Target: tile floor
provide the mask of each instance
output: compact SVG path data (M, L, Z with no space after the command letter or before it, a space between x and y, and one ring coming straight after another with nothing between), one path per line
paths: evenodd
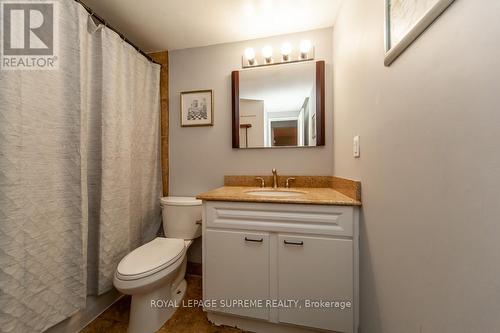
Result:
M172 318L165 323L158 333L239 333L244 332L238 329L227 327L219 327L211 324L208 320L202 308L185 308L181 307L175 313ZM81 331L81 333L126 333L127 331L130 302L130 297L126 296L117 302ZM188 275L186 279L188 284L185 299L196 299L201 300L202 296L202 281L201 276Z

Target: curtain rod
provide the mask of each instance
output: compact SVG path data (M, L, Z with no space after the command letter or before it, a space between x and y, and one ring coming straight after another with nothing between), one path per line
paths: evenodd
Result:
M100 16L95 13L92 9L80 0L73 0L75 1L81 5L91 16L92 17L96 18L97 20L116 33L126 42L136 49L139 53L145 57L151 62L152 62L161 66L162 65L157 62L150 56L132 42L116 29L110 25L109 25L107 21Z

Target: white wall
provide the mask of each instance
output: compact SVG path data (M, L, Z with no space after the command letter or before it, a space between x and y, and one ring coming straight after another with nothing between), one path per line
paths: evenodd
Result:
M240 146L245 147L264 147L264 101L260 100L240 99L240 124L250 124L251 128L240 128L239 132L240 134Z
M369 333L421 333L498 332L500 328L500 33L500 0L473 1L459 0L388 69L383 66L383 40L384 0L350 0L345 2L334 31L334 175L357 178L362 181L363 206L361 236L361 331ZM361 159L352 159L352 138L358 133L361 137Z
M310 39L315 46L316 60L326 60L326 91L332 91L332 28L243 42L224 44L213 46L173 51L169 53L170 113L170 195L194 195L222 185L224 174L270 174L272 168L277 168L280 174L331 175L333 171L332 128L332 93L326 95L326 147L304 148L255 149L245 150L232 149L231 132L231 71L241 69L241 57L246 47L254 47L258 53L262 47L270 43L278 53L282 43L287 41L297 48L302 39ZM181 91L195 90L214 89L214 127L181 128L179 120L179 95Z

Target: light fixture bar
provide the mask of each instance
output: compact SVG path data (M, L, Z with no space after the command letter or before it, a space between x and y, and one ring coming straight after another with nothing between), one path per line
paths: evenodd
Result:
M242 57L242 67L247 68L267 66L274 65L307 61L314 60L314 54L315 52L314 47L309 40L303 40L295 49L290 42L286 42L281 45L279 55L275 54L271 45L267 45L263 47L259 57L253 47L246 48Z

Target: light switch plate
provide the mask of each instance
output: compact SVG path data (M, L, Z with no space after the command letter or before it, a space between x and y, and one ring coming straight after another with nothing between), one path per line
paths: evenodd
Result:
M360 138L359 136L355 136L353 140L353 155L355 158L359 158L360 156Z

